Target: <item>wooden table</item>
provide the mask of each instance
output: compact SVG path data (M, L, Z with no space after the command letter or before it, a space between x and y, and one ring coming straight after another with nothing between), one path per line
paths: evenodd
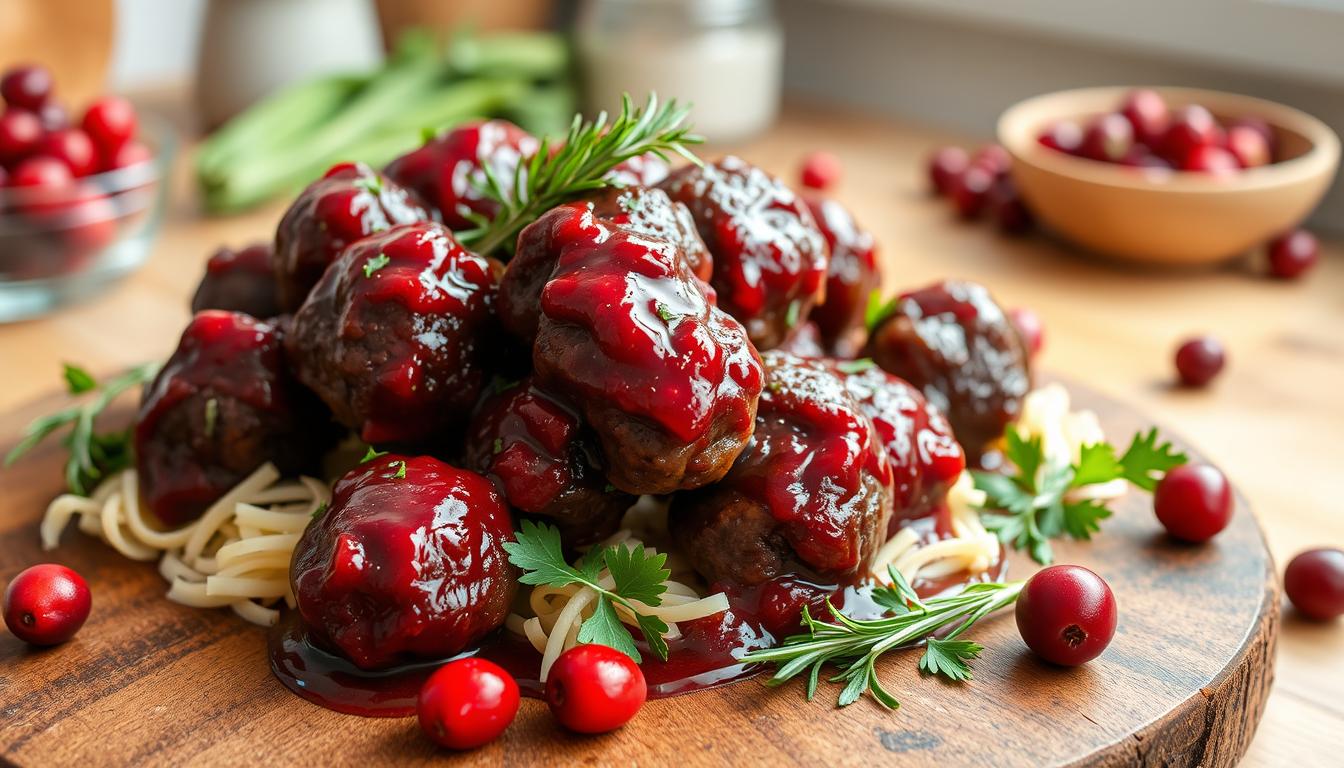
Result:
M840 156L847 174L837 194L876 236L884 252L886 288L916 286L948 275L986 282L1005 304L1035 307L1047 324L1043 366L1066 373L1148 412L1155 421L1182 432L1223 467L1251 500L1279 563L1310 546L1344 546L1344 523L1336 489L1344 428L1344 246L1329 243L1321 265L1300 284L1266 280L1256 259L1212 273L1176 274L1135 271L1089 260L1042 236L1019 239L1001 238L989 224L965 225L924 192L922 158L928 149L950 138L917 127L863 117L794 109L770 135L736 150L768 168L790 177L806 150L826 148ZM147 267L91 303L42 319L0 328L1 411L26 403L59 385L59 363L70 360L102 373L169 354L188 317L187 303L207 256L217 244L269 239L284 204L233 218L206 219L198 216L185 162L181 162L169 218ZM1290 610L1285 614L1277 679L1265 716L1245 763L1251 766L1338 764L1344 743L1344 621L1320 626L1302 621ZM1210 391L1188 392L1172 388L1172 353L1179 338L1204 331L1216 334L1229 349L1229 367Z

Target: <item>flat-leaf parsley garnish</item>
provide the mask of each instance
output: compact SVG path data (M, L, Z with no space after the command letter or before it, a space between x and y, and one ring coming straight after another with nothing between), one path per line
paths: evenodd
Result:
M1105 442L1082 446L1078 462L1060 466L1047 466L1040 436L1027 438L1011 425L1004 435L1005 457L1016 468L1013 474L973 471L976 487L987 494L987 502L982 517L982 523L1005 543L1029 552L1033 559L1046 566L1054 560L1050 539L1066 535L1078 540L1087 540L1100 529L1100 522L1112 514L1103 501L1089 498L1069 498L1070 491L1122 479L1151 492L1165 472L1186 462L1186 456L1167 442L1159 443L1156 428L1135 435L1126 451L1118 457L1113 446Z
M373 274L385 267L390 263L390 258L384 253L379 253L374 257L365 262L363 266L363 273L366 278L371 278Z
M590 552L574 567L564 559L560 534L557 528L524 519L514 541L503 543L510 561L524 572L519 581L527 585L559 587L578 584L595 591L594 613L580 625L578 639L579 643L607 645L624 653L637 662L642 660L633 636L616 612L616 605L625 608L635 619L647 645L661 659L666 660L668 651L664 636L669 627L662 619L643 613L641 609L660 606L670 572L665 566L666 554L648 552L644 547L611 546ZM600 574L605 567L614 583L611 588L602 586Z

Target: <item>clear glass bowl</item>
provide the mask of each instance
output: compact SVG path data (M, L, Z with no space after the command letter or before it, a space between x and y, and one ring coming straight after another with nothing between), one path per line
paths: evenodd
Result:
M74 185L61 191L0 187L0 322L10 322L39 315L64 304L90 296L139 267L147 257L160 228L175 148L172 130L161 121L142 114L138 140L152 152L151 160L125 168L78 179Z

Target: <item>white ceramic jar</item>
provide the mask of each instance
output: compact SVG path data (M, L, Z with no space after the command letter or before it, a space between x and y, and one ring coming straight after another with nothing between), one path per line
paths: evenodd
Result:
M195 93L200 116L206 127L214 127L279 88L315 74L367 71L381 62L383 55L377 16L370 0L210 0L204 17Z
M651 92L693 104L691 119L697 132L716 142L740 140L762 131L772 123L778 111L784 39L770 0L584 0L578 19L576 35L588 110L617 110L623 92L639 103Z

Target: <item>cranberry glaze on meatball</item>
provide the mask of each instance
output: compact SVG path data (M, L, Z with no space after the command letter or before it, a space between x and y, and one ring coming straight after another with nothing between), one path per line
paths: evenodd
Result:
M400 226L358 241L331 266L296 315L286 345L295 374L327 403L338 421L356 431L368 443L416 444L465 422L486 380L485 349L498 334L493 309L501 264L465 251L444 227L432 221Z
M479 187L487 183L486 167L507 192L511 187L518 165L537 153L539 141L519 127L505 120L490 120L464 125L431 140L422 147L392 161L385 170L388 176L402 185L414 190L427 202L438 207L444 223L454 231L475 226L469 217L474 214L491 218L497 213L498 204L483 195Z
M336 483L330 507L304 530L294 553L289 573L299 612L314 638L364 669L378 669L407 660L444 658L466 650L505 621L517 582L502 545L512 538L512 521L494 486L483 477L428 457L385 455L357 467Z
M760 398L754 435L729 472L718 484L675 497L669 519L674 537L699 573L711 582L739 586L757 586L791 573L801 573L836 582L852 583L866 573L869 561L885 540L892 509L891 492L892 475L882 438L861 404L850 393L842 377L824 363L773 351L763 354L768 382Z
M577 202L552 209L521 233L515 264L554 263L553 271L540 295L540 322L532 352L537 384L572 403L598 439L611 484L631 494L658 494L699 487L721 478L749 438L762 381L761 364L740 323L713 305L676 244L611 227L595 217L590 203Z
M745 326L753 343L762 351L779 345L824 297L828 255L827 244L803 201L780 181L756 167L731 156L709 165L684 167L659 185L674 200L687 205L714 260L712 284L717 291L719 304Z
M574 410L527 379L489 397L477 410L466 433L466 465L494 480L510 507L519 512L550 518L560 527L564 540L571 545L597 541L615 532L624 513L636 498L609 487L603 473L597 467L598 451Z
M207 264L206 272L198 286L191 303L192 312L212 309L240 312L261 319L275 317L281 313L272 263L272 248L270 244L255 244L237 251L222 247L212 255Z
M301 305L312 288L347 246L362 238L397 225L428 220L429 216L414 193L374 172L363 164L345 163L332 167L324 176L307 187L286 212L277 229L274 248L273 264L282 310L292 312Z
M848 210L835 200L810 196L805 200L830 249L824 302L812 310L810 318L817 326L826 347L842 358L853 358L863 345L864 316L870 294L879 287L880 279L875 242L871 234L859 227Z
M975 460L1020 414L1023 399L1031 388L1029 353L1017 329L983 286L970 282L947 281L901 295L893 310L871 333L867 350L878 365L921 389L929 402L946 415L968 456Z
M178 526L199 517L212 503L265 462L273 462L282 473L292 475L315 468L332 433L328 418L314 398L290 377L283 360L281 334L276 326L239 313L210 310L197 314L185 330L178 347L144 394L134 430L136 464L144 499L155 516L168 526Z

